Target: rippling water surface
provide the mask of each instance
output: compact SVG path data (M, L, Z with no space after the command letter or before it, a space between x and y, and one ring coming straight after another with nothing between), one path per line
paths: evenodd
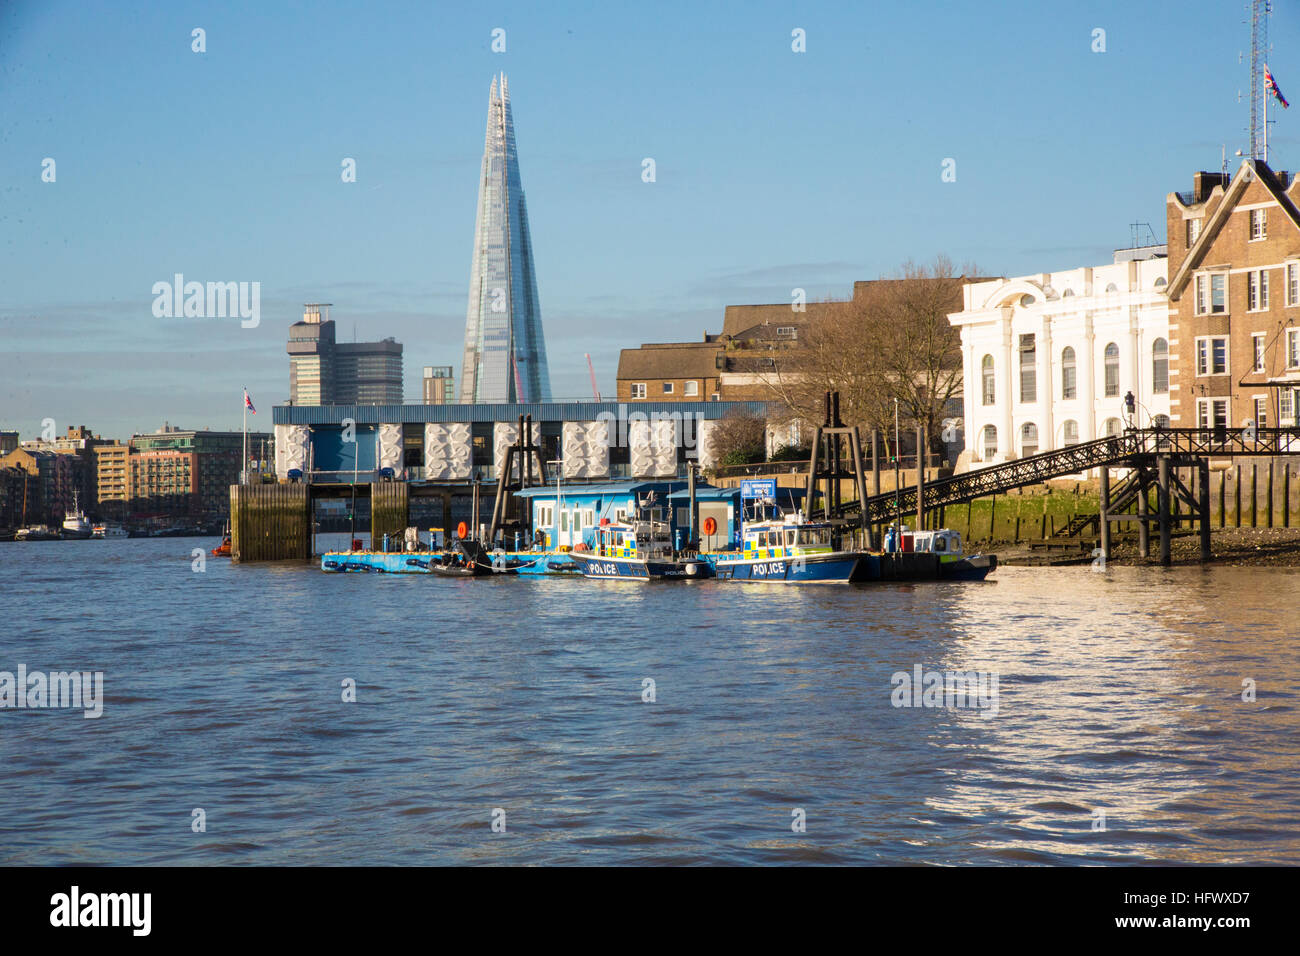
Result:
M191 570L191 548L216 543L203 538L0 544L0 670L104 670L106 703L100 720L69 710L0 710L0 864L194 864L1189 863L1300 862L1300 722L1297 707L1299 574L1275 569L1000 569L987 584L799 588L702 582L644 585L564 579L451 581L417 576L325 575L314 567L245 565L209 558L202 574ZM922 669L997 674L997 710L892 707L892 674ZM342 702L344 679L357 681L357 703ZM191 832L193 809L206 811L206 832ZM493 809L505 810L506 833L491 831ZM792 832L794 810L806 813L806 833ZM655 702L642 702L644 678L654 679ZM1245 679L1255 681L1257 700L1242 701Z

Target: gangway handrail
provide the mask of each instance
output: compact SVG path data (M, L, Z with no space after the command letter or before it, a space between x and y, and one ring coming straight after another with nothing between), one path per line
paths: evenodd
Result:
M1135 459L1160 456L1214 457L1300 455L1300 428L1246 428L1238 429L1216 428L1131 428L1113 435L926 482L924 489L925 510L960 503L1100 467L1134 463ZM886 521L896 513L915 513L917 488L913 485L865 498L866 516L870 523ZM847 502L841 510L842 515L860 514L858 502Z

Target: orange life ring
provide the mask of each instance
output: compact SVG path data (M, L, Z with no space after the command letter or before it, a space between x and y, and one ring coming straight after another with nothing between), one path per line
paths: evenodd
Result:
M457 536L462 539L466 538L468 529L466 523L463 521L457 525Z
M706 535L712 535L716 533L717 529L717 524L716 519L710 516L705 518L703 524L703 530Z

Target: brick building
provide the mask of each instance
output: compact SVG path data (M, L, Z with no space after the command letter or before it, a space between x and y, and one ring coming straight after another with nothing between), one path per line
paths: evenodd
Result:
M1300 387L1300 183L1295 176L1271 170L1263 161L1247 159L1227 182L1221 173L1196 173L1191 192L1167 195L1168 290L1170 339L1171 417L1173 427L1239 428L1252 421L1264 427L1295 425Z

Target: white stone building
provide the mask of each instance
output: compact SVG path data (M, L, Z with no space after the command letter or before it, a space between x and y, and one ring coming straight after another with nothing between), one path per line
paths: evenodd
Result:
M1126 423L1124 396L1131 391L1135 397L1137 426L1169 425L1170 405L1169 329L1164 245L1116 251L1114 264L972 283L964 287L964 310L948 317L961 331L964 381L963 422L966 446L958 462L958 470L981 467L1117 433Z

